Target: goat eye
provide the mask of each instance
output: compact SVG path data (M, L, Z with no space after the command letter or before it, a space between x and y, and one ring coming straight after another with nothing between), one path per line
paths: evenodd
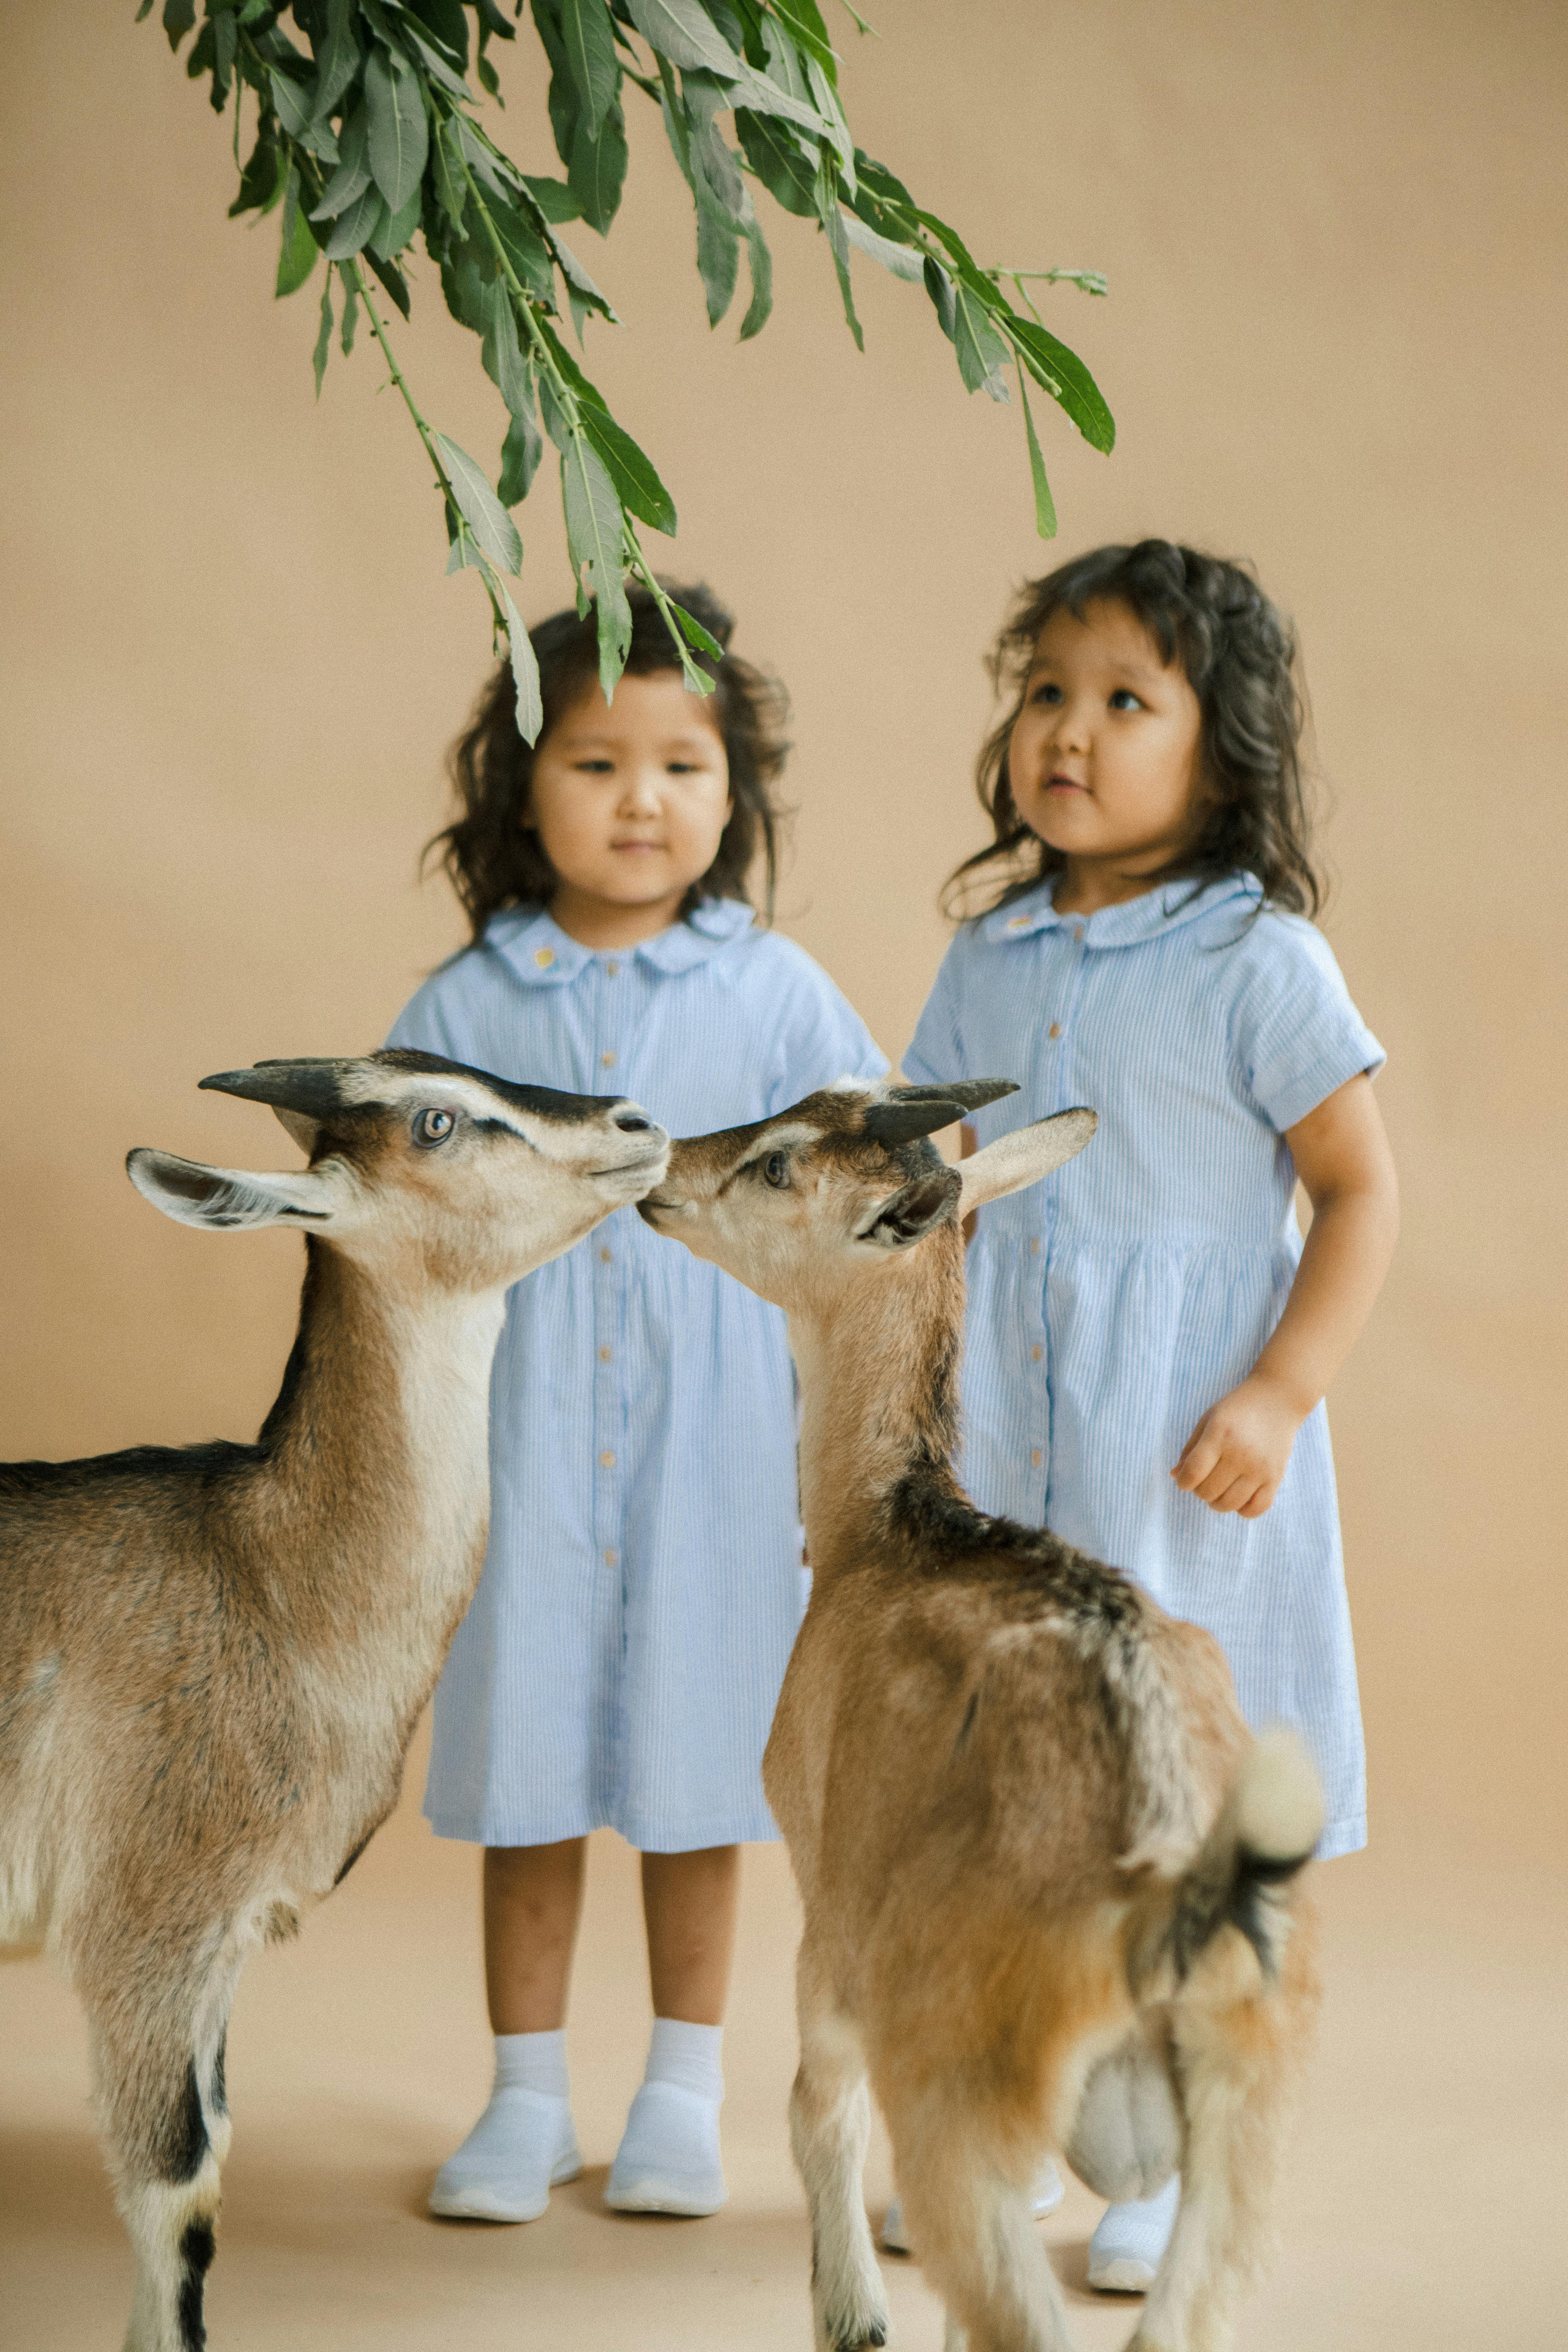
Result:
M768 1156L763 1164L763 1171L765 1181L771 1186L780 1189L786 1188L789 1181L789 1164L787 1155L781 1150Z
M455 1128L455 1117L449 1110L427 1108L417 1114L413 1123L413 1139L416 1145L427 1149L436 1147L448 1139Z

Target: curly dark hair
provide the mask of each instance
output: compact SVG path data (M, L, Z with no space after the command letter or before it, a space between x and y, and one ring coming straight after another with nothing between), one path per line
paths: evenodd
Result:
M1011 706L984 744L976 767L976 793L994 827L994 841L956 867L942 893L944 912L970 911L969 877L1002 883L981 913L1025 894L1066 867L1066 856L1036 836L1018 814L1008 776L1008 750L1040 632L1057 611L1067 609L1081 621L1093 602L1115 602L1128 608L1149 633L1165 663L1179 662L1200 703L1200 758L1210 806L1192 847L1150 880L1192 877L1198 886L1242 869L1257 876L1269 904L1312 915L1323 902L1323 886L1309 855L1309 821L1300 751L1304 712L1294 673L1297 648L1293 631L1244 563L1217 559L1167 541L1151 538L1131 546L1113 543L1084 554L1022 589L990 657L992 680Z
M515 689L510 665L502 663L483 690L468 729L453 746L448 763L460 813L426 847L423 863L437 854L467 914L477 943L493 914L521 904L547 904L559 881L536 831L524 829L535 751L517 732ZM669 586L667 590L725 649L721 660L697 651L692 661L714 679L713 711L725 748L732 807L711 866L689 887L679 911L684 920L705 900L727 898L750 901L750 878L760 856L764 871L763 914L772 917L784 817L772 792L787 759L787 698L780 683L729 651L733 618L706 586ZM597 676L596 619L592 606L584 618L574 608L554 614L529 632L540 668L543 719L541 744L563 711ZM637 677L679 668L658 604L646 588L628 589L633 631L625 669Z

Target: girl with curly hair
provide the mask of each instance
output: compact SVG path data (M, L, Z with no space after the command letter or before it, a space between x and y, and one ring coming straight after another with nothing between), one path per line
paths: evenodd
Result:
M484 2115L438 2174L429 2202L437 2215L517 2222L542 2214L552 2188L583 2168L569 2102L563 2028L588 1832L608 1824L640 1851L654 2020L646 2078L633 2104L605 2194L618 2210L706 2214L722 2203L721 2034L733 1937L741 1842L776 1836L760 1785L761 1755L803 1604L792 1374L783 1316L711 1266L667 1246L628 1209L512 1291L491 1383L491 1530L483 1576L438 1684L426 1811L438 1834L483 1844L484 1937L496 2078ZM844 1074L879 1078L889 1066L845 999L803 950L757 923L749 894L760 874L770 912L779 820L774 793L785 754L782 691L729 649L731 618L703 588L671 592L725 651L698 659L713 681L709 697L687 689L653 598L634 590L627 670L607 703L598 685L595 617L566 611L533 630L545 720L535 749L519 738L510 670L499 669L452 758L459 813L435 844L472 927L472 942L418 990L390 1041L566 1092L635 1096L676 1134L763 1118Z
M994 656L1006 712L982 751L977 786L995 837L951 877L949 907L972 909L946 955L903 1066L915 1081L1010 1075L1022 1090L976 1116L964 1148L1078 1103L1100 1114L1094 1146L1047 1181L984 1209L971 1247L964 1379L966 1483L982 1509L1040 1526L1136 1577L1172 1614L1204 1624L1225 1647L1249 1721L1295 1724L1314 1752L1327 1795L1326 1856L1365 1843L1364 1756L1323 1392L1369 1314L1392 1254L1397 1221L1396 1181L1370 1081L1384 1060L1312 920L1321 895L1308 847L1292 632L1247 569L1158 539L1088 553L1023 590ZM1145 2204L1110 2207L1090 2246L1090 2284L1132 2291L1149 2285L1173 2222L1180 2182ZM1314 1210L1304 1247L1292 1204L1300 1180ZM1037 2202L1060 2194L1048 2174Z

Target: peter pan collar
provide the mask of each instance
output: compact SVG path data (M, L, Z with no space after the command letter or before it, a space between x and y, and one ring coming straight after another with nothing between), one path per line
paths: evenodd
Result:
M1052 903L1057 877L1053 877L1033 891L982 918L981 933L990 942L1002 943L1022 940L1053 929L1068 930L1088 948L1110 949L1140 943L1209 914L1229 902L1254 906L1263 899L1262 887L1252 875L1239 872L1194 889L1191 879L1178 879L1126 902L1097 910L1089 916L1057 912Z
M569 984L600 955L567 935L543 908L531 906L510 909L491 919L485 931L485 945L502 956L516 975L531 985L557 986ZM742 902L714 898L704 902L689 917L633 948L613 951L624 961L637 957L661 972L676 975L705 961L752 926L753 910Z

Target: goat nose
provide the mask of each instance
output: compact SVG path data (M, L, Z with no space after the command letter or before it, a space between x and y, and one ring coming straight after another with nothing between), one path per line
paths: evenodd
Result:
M653 1122L645 1115L633 1109L614 1114L613 1123L618 1130L626 1132L637 1132L649 1131Z

